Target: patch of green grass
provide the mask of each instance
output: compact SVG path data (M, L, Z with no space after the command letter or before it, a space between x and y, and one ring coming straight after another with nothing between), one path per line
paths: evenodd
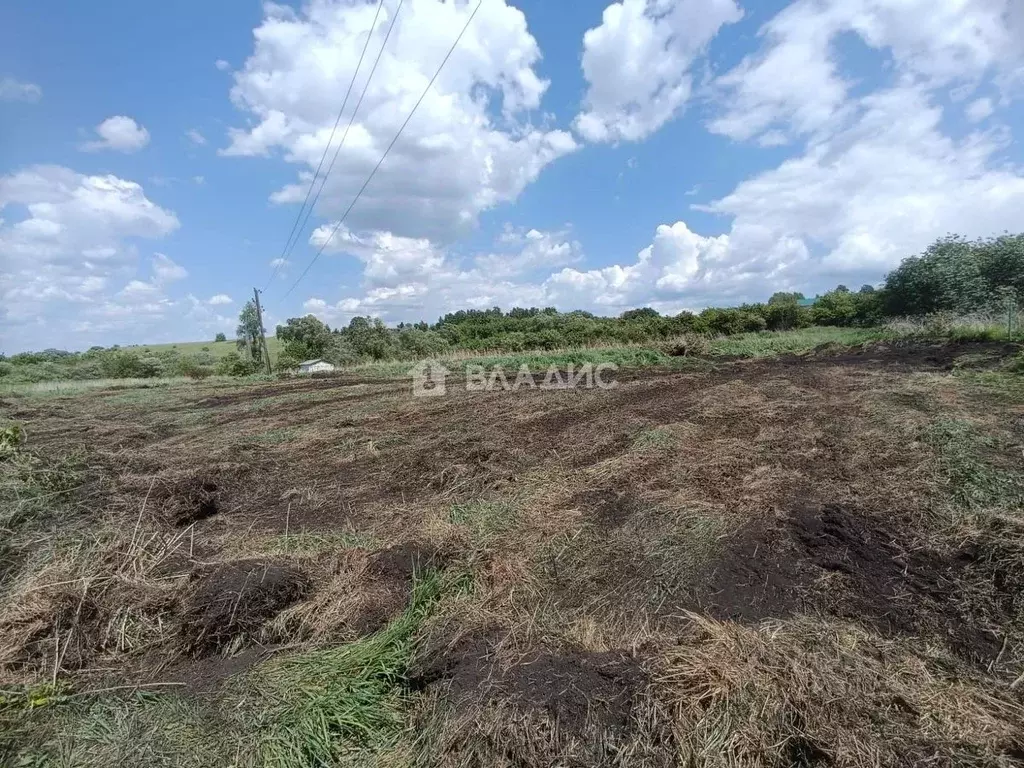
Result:
M180 342L131 346L124 348L143 354L155 354L163 352L174 351L184 355L189 355L203 353L211 355L217 358L221 358L232 352L237 352L238 348L233 338L223 342L208 341ZM272 362L275 362L282 348L281 342L275 337L271 336L266 339Z
M18 438L17 443L6 428L4 434L9 438L4 453L0 458L0 541L9 545L18 530L26 525L45 526L61 511L70 499L72 493L83 481L82 469L83 461L81 456L75 453L50 460L44 460L23 446Z
M444 592L460 587L435 572L424 573L416 579L408 608L380 632L345 645L311 651L264 664L253 671L246 682L247 692L242 694L254 709L243 713L245 730L253 735L255 763L271 768L320 768L364 760L393 746L403 730L405 709L410 695L403 684L414 651L417 633Z
M233 735L217 728L198 711L195 703L172 693L137 691L125 696L99 694L79 697L67 696L55 699L50 706L23 711L17 719L12 718L8 724L11 729L7 756L0 737L0 764L16 766L74 766L78 768L109 768L114 765L129 768L226 766L234 764Z
M433 571L418 574L407 609L381 631L344 645L314 650L268 661L227 684L216 700L203 702L170 691L136 691L124 696L100 691L92 695L54 693L47 690L5 692L0 702L0 765L150 768L248 766L268 768L314 768L365 763L396 744L405 731L407 710L412 696L404 680L423 624L443 597L464 592L469 586L465 576L449 577Z
M787 331L747 333L713 339L710 343L710 351L712 355L756 358L788 353L797 353L809 351L824 344L834 344L842 346L850 346L867 342L893 338L895 336L882 328L812 327Z
M118 390L150 389L195 385L193 381L185 377L157 377L153 378L91 379L49 381L29 383L0 383L0 393L17 396L34 398L71 397L90 391L103 389Z
M519 519L518 509L510 502L475 501L453 505L449 512L449 520L454 524L464 526L471 532L475 539L485 540L497 534L505 531L515 526Z
M350 549L375 550L383 545L372 533L337 531L313 532L300 531L296 533L282 534L275 535L258 544L246 543L242 554L250 556L254 552L269 555L281 555L314 556L324 553Z
M1000 447L995 439L979 432L977 428L968 422L960 420L943 419L935 422L926 431L925 438L939 453L940 465L954 502L958 508L968 511L976 511L1002 507L1018 506L1024 503L1024 477L1019 473L1000 469L987 460L985 454Z
M545 352L534 352L463 359L455 362L455 370L464 372L469 366L481 366L488 370L499 367L509 371L516 371L525 365L531 372L542 373L550 367L564 369L571 365L577 368L587 364L593 365L608 364L631 368L636 367L669 366L677 363L680 359L671 357L656 349L644 347L603 348Z
M657 452L670 449L676 444L676 439L674 434L669 430L663 427L656 427L658 428L646 429L641 431L634 436L632 444L633 448L642 452Z

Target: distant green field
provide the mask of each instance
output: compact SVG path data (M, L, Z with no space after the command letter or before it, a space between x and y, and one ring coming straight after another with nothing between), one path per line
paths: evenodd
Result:
M237 351L235 340L231 339L223 342L206 341L140 345L132 346L126 348L135 350L142 354L164 352L172 350L182 354L194 354L205 352L220 358L233 351ZM276 361L282 345L276 337L267 337L267 344L272 362Z

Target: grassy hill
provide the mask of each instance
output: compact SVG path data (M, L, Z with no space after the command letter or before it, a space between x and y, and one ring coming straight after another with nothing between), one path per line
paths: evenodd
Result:
M207 341L138 345L127 347L142 354L146 354L175 351L181 354L196 354L204 352L220 358L233 351L237 351L236 343L233 338L223 342ZM272 362L276 361L282 345L276 337L267 337L267 344Z

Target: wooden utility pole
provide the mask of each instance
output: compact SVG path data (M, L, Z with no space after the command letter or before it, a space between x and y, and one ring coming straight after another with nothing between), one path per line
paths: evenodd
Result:
M263 323L261 306L259 297L260 291L254 287L254 296L259 326L261 346L261 356L265 362L266 367L266 371L268 375L272 373L270 357L265 337L265 331Z

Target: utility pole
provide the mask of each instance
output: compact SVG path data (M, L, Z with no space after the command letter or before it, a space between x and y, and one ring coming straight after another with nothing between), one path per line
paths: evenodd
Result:
M260 291L254 287L254 293L255 303L258 319L261 343L261 356L265 362L267 375L272 373L270 357L265 337L265 331L263 323L261 306L259 297Z

